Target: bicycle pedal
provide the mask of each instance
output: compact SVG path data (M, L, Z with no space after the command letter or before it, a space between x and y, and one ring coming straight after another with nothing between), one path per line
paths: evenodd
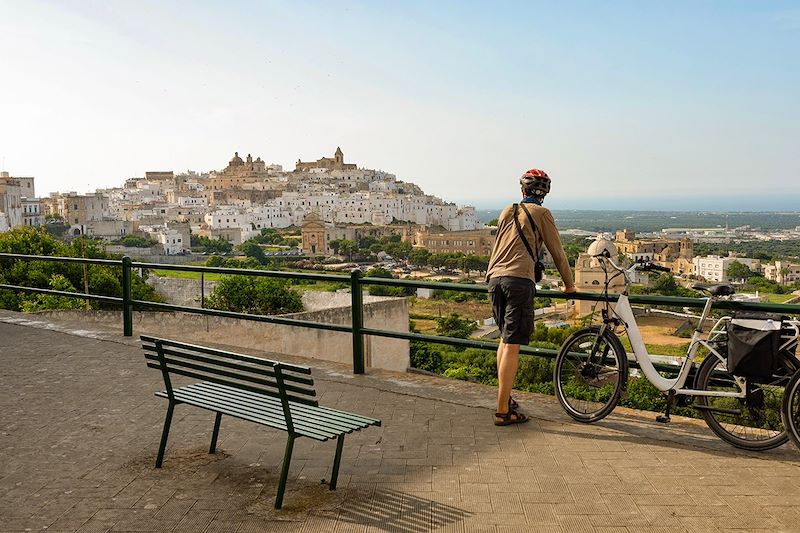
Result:
M659 415L655 418L657 422L666 424L667 423L671 420L669 416Z

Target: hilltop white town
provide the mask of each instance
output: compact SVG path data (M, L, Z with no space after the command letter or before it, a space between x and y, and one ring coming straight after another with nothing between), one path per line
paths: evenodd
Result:
M0 176L0 232L19 226L39 226L54 222L62 224L67 238L82 236L117 244L127 236L140 236L154 243L147 253L163 255L163 262L174 262L190 252L192 236L239 245L269 229L282 230L294 227L302 236L285 254L332 257L341 254L337 242L392 236L431 253L486 257L493 246L493 229L480 221L473 206L460 206L426 193L416 184L399 179L393 174L347 162L339 146L332 155L309 162L299 160L291 171L248 154L243 159L237 151L223 169L203 172L148 171L145 176L127 179L122 186L96 190L92 193L52 192L46 197L36 197L33 177L15 177L4 171ZM639 235L627 229L596 237L612 244L622 257L632 261L650 261L669 268L676 277L722 282L730 280L729 267L734 261L774 282L788 284L800 280L800 264L783 260L762 264L761 260L734 254L695 256L693 246L696 242L724 242L739 238L767 240L798 239L800 229L764 231L746 227L733 228L664 228L661 232ZM591 266L585 252L573 259L579 290L599 290L601 273ZM397 273L411 273L406 267ZM544 263L551 264L547 253Z
M3 175L0 182L0 231L20 225L37 226L45 223L45 217L59 217L67 226L69 236L85 236L112 241L136 233L148 236L160 243L166 255L180 254L189 249L189 233L239 244L258 234L264 228L301 227L306 220L323 223L326 228L325 238L305 246L308 254L327 254L328 236L353 237L356 226L368 225L390 234L400 226L422 232L431 228L470 240L465 233L483 228L472 206L461 207L425 193L415 184L399 180L392 174L378 170L366 169L345 161L341 148L337 148L333 157L324 157L312 162L297 161L294 171L286 171L279 165L268 165L259 157L240 157L237 151L223 170L200 173L163 171L146 172L144 177L129 179L120 187L98 190L93 193L57 192L41 199L35 198L33 178Z

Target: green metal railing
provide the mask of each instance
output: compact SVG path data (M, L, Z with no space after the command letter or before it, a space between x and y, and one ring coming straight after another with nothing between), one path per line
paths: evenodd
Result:
M342 275L226 268L134 262L127 256L119 260L73 258L0 253L0 258L25 261L56 261L121 267L122 271L122 298L4 284L0 284L0 289L78 298L122 306L124 336L133 336L133 311L147 309L192 313L346 333L352 335L353 370L355 374L364 373L364 335L445 344L460 347L496 350L497 342L438 336L365 327L363 312L363 289L368 285L395 287L439 289L473 293L487 293L487 285L436 282L369 277L362 277L360 270L355 270L347 277ZM268 316L170 304L133 299L131 295L131 271L135 268L191 272L254 276L315 281L350 282L352 323L347 325L325 323L278 316ZM765 311L787 314L800 314L800 304L757 303L721 300L714 303L716 309ZM702 308L706 299L632 294L629 298L632 304L642 304ZM606 298L601 294L580 292L567 294L559 291L537 290L537 297L591 301L602 301ZM521 346L520 354L553 358L558 354L556 350L526 346ZM610 295L611 300L617 300L617 295Z

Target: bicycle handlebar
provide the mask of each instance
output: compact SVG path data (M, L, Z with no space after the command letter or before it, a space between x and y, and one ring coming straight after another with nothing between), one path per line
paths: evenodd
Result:
M594 255L593 257L605 259L615 270L627 274L631 273L637 269L659 271L668 273L672 271L670 268L655 264L648 261L638 261L633 263L630 267L626 269L615 263L612 259L608 250L605 250L599 254Z
M662 266L651 263L645 263L641 268L644 270L652 270L670 273L671 269L667 267Z

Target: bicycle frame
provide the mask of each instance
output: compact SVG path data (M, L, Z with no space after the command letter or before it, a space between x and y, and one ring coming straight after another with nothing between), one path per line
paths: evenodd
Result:
M707 298L698 326L694 331L690 345L682 363L678 376L671 379L664 377L655 369L640 332L627 295L622 293L614 307L614 313L622 322L630 342L635 359L645 377L659 390L663 392L674 391L675 394L698 396L729 397L742 398L746 397L746 378L734 377L739 392L712 391L683 388L690 373L695 356L701 346L706 348L709 352L724 362L725 358L706 340L702 339L702 326L709 314L713 301L711 297ZM725 320L723 317L717 324ZM712 332L717 328L716 324Z

